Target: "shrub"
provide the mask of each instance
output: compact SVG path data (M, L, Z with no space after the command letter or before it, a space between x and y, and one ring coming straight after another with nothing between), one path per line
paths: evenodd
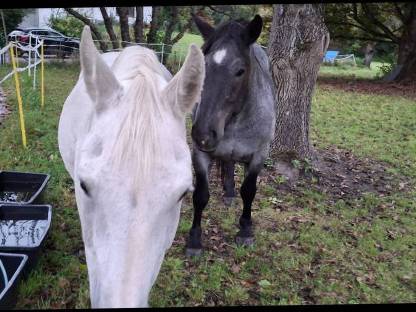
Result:
M75 37L80 38L84 25L84 23L78 19L74 17L67 15L63 16L59 15L52 15L49 19L49 21L48 26L69 37Z
M389 53L384 59L384 63L380 66L379 65L377 76L379 78L381 78L385 76L391 72L395 67L396 66L396 62L395 57L393 53Z

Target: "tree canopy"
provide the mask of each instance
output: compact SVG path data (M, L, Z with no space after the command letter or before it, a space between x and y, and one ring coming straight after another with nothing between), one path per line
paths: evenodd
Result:
M0 45L3 46L5 45L5 41L4 34L6 31L6 35L12 31L20 24L28 10L26 9L2 9L4 20L6 30L4 30L2 21L1 23L0 21Z

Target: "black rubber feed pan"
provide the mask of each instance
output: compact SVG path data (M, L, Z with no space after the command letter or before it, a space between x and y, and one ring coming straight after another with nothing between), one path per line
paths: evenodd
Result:
M36 264L39 256L41 247L46 239L51 224L52 212L52 207L49 205L0 205L0 252L4 252L26 254L29 258L24 271L24 277L26 278L28 274Z
M14 307L16 303L17 297L18 284L21 279L23 270L28 260L28 256L23 254L0 253L0 309L10 309Z
M41 196L50 178L49 174L29 173L5 171L0 171L0 204L23 204L40 203Z

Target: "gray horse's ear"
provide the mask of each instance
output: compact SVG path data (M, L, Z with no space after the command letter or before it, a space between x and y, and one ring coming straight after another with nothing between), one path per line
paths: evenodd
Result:
M214 33L215 29L209 24L193 13L191 13L192 17L192 18L201 34L202 34L203 38L205 41Z
M89 26L85 26L82 33L80 45L80 54L81 70L83 74L83 78L86 85L87 92L94 103L97 111L99 112L107 108L115 97L116 97L121 90L121 86L108 66L104 61L95 46L93 42Z
M263 23L262 19L260 15L256 15L249 23L246 27L246 36L245 40L247 45L250 45L256 41L260 35L262 30Z
M200 48L198 48L195 44L191 44L189 47L187 56L183 65L180 70L169 82L162 92L162 97L179 117L183 118L187 113L191 112L195 104L200 101L201 94L205 76L205 63L204 56Z

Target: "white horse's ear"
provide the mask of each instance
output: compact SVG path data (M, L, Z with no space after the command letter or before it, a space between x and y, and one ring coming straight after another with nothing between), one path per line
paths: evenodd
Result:
M95 46L93 42L89 26L85 26L82 33L80 47L80 57L81 67L88 94L96 106L97 111L104 111L121 90L121 86L108 66L104 61Z
M188 50L188 54L183 65L180 70L171 80L162 92L162 96L177 113L182 116L191 111L195 104L200 101L201 94L205 76L205 65L204 56L201 50L195 44L191 44Z

